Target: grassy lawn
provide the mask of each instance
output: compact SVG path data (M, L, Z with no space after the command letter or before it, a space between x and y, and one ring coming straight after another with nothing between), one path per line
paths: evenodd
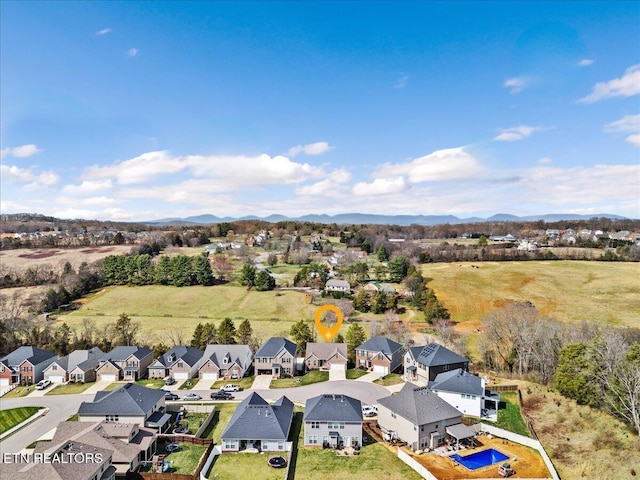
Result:
M361 377L367 374L368 373L366 370L362 369L354 368L355 369L350 369L346 370L346 379L351 380L353 380Z
M180 450L171 453L166 456L165 460L170 462L171 468L168 470L173 473L192 475L196 468L202 456L206 450L206 446L195 445L188 443L180 443Z
M216 408L214 417L204 434L204 438L212 438L217 443L221 443L221 436L223 431L231 417L237 407L238 403L226 403L222 402L215 405Z
M198 379L189 379L182 383L178 389L179 390L191 390L198 383Z
M238 380L224 380L226 379L216 381L212 386L211 389L215 390L219 390L223 386L229 383L239 385L243 389L249 389L252 385L255 378L254 376L247 376L249 377L244 377Z
M20 407L17 408L0 411L0 434L4 433L27 419L39 411L40 407Z
M3 396L2 398L16 398L23 397L34 391L35 386L30 386L26 387L18 386Z
M375 380L374 383L384 386L388 386L403 383L402 374L392 373Z
M522 417L518 400L518 396L517 392L501 392L500 395L501 401L505 402L507 408L498 410L498 420L496 423L485 421L485 423L490 424L509 431L520 434L524 436L531 437L531 435Z
M154 389L159 389L164 387L164 380L160 379L145 379L143 380L139 380L134 383L144 387ZM103 390L108 391L112 391L126 384L128 382L114 382L105 387Z
M274 469L267 464L268 457L275 455L268 453L264 454L238 453L224 453L216 459L209 473L209 478L218 478L228 480L245 480L249 479L272 480L282 480L284 476L284 469ZM282 457L287 458L286 452L283 452Z
M189 412L186 417L180 420L180 425L187 425L189 429L190 434L195 434L200 427L204 422L209 415L206 413L193 413Z
M282 388L297 387L311 384L326 381L329 379L329 371L312 371L303 376L272 380L269 388Z
M66 421L70 422L77 421L79 420L79 416L76 412L76 414L70 416Z
M85 391L90 387L94 385L94 382L89 382L87 383L70 383L63 385L59 385L55 387L51 390L46 393L46 395L56 395L75 394L79 394Z

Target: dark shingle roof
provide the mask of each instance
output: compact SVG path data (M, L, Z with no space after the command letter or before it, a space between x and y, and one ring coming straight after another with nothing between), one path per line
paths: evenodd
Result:
M234 363L236 363L246 370L250 366L252 359L251 348L247 345L240 345L232 344L228 345L222 344L209 344L204 351L198 368L207 361L211 360L217 367L221 368L226 367ZM222 359L227 358L227 363L225 364Z
M425 346L415 346L409 348L409 352L410 352L413 359L416 360L424 347Z
M337 353L341 354L346 360L347 356L347 347L346 343L307 343L306 352L306 358L310 357L312 354L321 359L328 359L332 357Z
M55 353L50 352L31 346L21 346L1 359L0 361L6 365L12 367L17 366L26 360L28 360L34 365L36 365L51 358L56 357Z
M456 369L451 371L440 373L433 381L429 383L429 388L433 390L468 394L481 396L484 392L482 381L479 377L468 372L462 369Z
M425 346L420 353L416 360L421 364L429 367L462 363L469 363L468 359L459 355L443 346L436 343L432 343Z
M143 347L133 346L118 346L109 352L103 355L100 359L101 360L122 361L126 360L129 356L133 355L139 360L144 358L151 354L152 354L152 350Z
M330 421L359 422L363 422L362 406L360 400L344 395L323 394L307 400L305 406L304 421Z
M93 402L82 402L78 411L79 415L97 416L110 415L135 416L146 415L160 399L164 399L164 392L155 389L151 389L132 383L128 383L112 391L101 391L96 393Z
M259 394L253 392L241 402L236 409L222 435L222 439L250 439L287 440L293 416L293 404L287 397L283 396L271 406Z
M55 361L61 368L68 372L83 364L93 364L93 366L98 365L98 359L103 353L98 347L94 347L88 350L76 350L65 356Z
M276 356L280 352L282 348L285 348L291 355L295 357L297 346L295 343L283 337L271 337L268 341L264 343L256 353L255 356L258 357L265 357L272 358Z
M382 336L374 336L356 348L358 350L363 350L375 352L381 352L386 355L390 356L399 349L401 349L402 345L394 341Z
M205 351L188 346L178 345L172 348L162 355L157 359L166 367L170 367L181 358L185 363L191 367L200 361Z
M426 387L417 387L413 384L407 382L398 393L382 398L377 403L385 407L416 425L420 425L432 423L447 419L454 418L462 416L462 413L440 398Z

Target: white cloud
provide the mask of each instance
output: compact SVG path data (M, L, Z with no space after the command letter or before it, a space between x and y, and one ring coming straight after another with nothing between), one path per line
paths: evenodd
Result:
M39 148L34 144L28 144L16 147L11 147L0 150L0 159L8 156L12 156L16 158L25 158L34 155L43 151L44 150Z
M594 60L585 58L586 59L583 59L578 62L578 66L589 66L593 64L594 62Z
M539 165L548 165L552 163L552 161L551 159L547 157L542 157L538 162Z
M355 184L353 188L353 194L357 196L382 195L394 194L397 193L402 192L410 188L407 184L404 178L400 176L401 177L389 178L377 178L370 183L360 182Z
M135 48L131 48L127 51L127 55L130 57L134 57L138 55L139 49Z
M396 164L385 163L376 168L373 174L374 178L394 178L400 175L405 176L410 183L431 182L436 182L468 179L478 175L479 169L478 161L463 148L455 148L439 150L427 155L413 160L409 162Z
M498 141L515 141L523 139L529 137L533 133L537 131L542 131L546 129L545 127L533 126L527 126L523 125L504 129L502 129L500 134L492 139Z
M626 141L635 146L640 146L640 115L627 115L618 120L604 126L604 131L611 133L630 133L632 134L626 137Z
M34 173L33 168L20 168L19 166L0 164L0 175L12 181L26 183L31 182L26 187L46 187L56 185L60 177L51 171L46 171L39 174Z
M165 150L145 153L132 159L106 166L93 166L88 168L82 176L81 179L94 182L100 180L115 179L117 184L124 185L141 183L160 175L177 173L187 167L181 158L171 158Z
M308 155L320 155L334 149L334 147L330 146L328 143L323 141L305 145L298 145L289 149L288 154L292 157L296 156L301 153Z
M581 103L594 103L601 100L617 97L628 97L640 94L640 64L636 64L628 68L625 72L622 77L598 83L594 86L590 94L578 100Z
M527 81L525 77L513 77L506 80L503 84L504 87L510 89L509 93L513 94L518 93L524 90L525 86L527 86Z
M101 36L105 35L112 32L113 31L109 28L105 28L96 32L96 35Z
M398 79L396 81L393 88L396 89L402 89L406 87L407 81L411 78L407 75L403 75Z
M106 179L101 181L84 181L79 185L65 185L62 190L62 193L65 194L75 196L89 195L107 190L111 190L113 186L111 179Z

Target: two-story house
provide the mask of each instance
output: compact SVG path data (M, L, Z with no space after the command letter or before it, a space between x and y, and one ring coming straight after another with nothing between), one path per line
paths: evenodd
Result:
M403 351L402 345L383 336L374 336L362 344L356 347L356 367L380 373L386 375L395 371L402 367Z
M148 368L148 372L149 378L159 378L172 377L176 380L186 380L192 378L197 374L198 366L202 359L204 351L193 347L179 345L172 348L152 362Z
M262 345L255 355L255 370L257 375L267 374L272 375L277 378L284 376L292 376L295 372L295 358L297 346L295 343L283 337L272 337Z
M461 356L441 345L436 343L432 343L425 346L417 346L409 348L404 357L404 374L406 380L420 383L425 385L429 382L434 380L438 374L460 368L464 370L468 370L469 360Z
M466 415L490 419L497 420L497 413L500 397L498 393L490 391L486 387L486 381L484 377L480 377L460 368L438 374L434 381L429 383L429 388L441 398L461 412Z
M200 379L205 380L232 379L239 379L245 376L251 368L253 357L252 351L248 345L236 345L208 344L198 365L198 375Z
M56 360L57 354L50 352L31 346L22 346L0 359L0 387L4 387L20 383L29 385L37 383L44 378L43 373L46 367Z
M331 279L326 282L325 287L325 292L331 292L350 293L350 289L351 289L349 281L338 279Z
M49 380L54 383L63 383L69 381L73 381L86 382L95 380L95 368L99 363L99 358L105 353L96 346L88 350L76 350L65 356L55 360L51 364L47 366L43 372L44 378ZM71 372L75 371L72 378Z
M344 446L360 446L362 439L362 431L363 417L361 401L345 395L325 394L306 400L304 418L304 446L320 446L334 448Z
M101 357L96 372L98 381L135 381L144 377L147 373L148 367L153 360L153 353L151 349L135 346L118 346Z
M308 371L313 370L347 370L347 345L344 343L311 343L307 343L305 359L305 366Z

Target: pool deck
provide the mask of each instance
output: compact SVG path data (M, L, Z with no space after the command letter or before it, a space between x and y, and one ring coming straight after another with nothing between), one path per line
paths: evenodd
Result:
M441 451L441 453L425 453L417 455L407 449L403 449L440 480L450 480L500 478L498 471L500 464L508 462L517 473L509 478L551 478L541 456L535 450L503 439L483 435L476 437L476 447L457 451ZM449 456L457 453L464 456L479 452L489 448L493 448L509 456L508 460L474 470L470 470L449 458Z

